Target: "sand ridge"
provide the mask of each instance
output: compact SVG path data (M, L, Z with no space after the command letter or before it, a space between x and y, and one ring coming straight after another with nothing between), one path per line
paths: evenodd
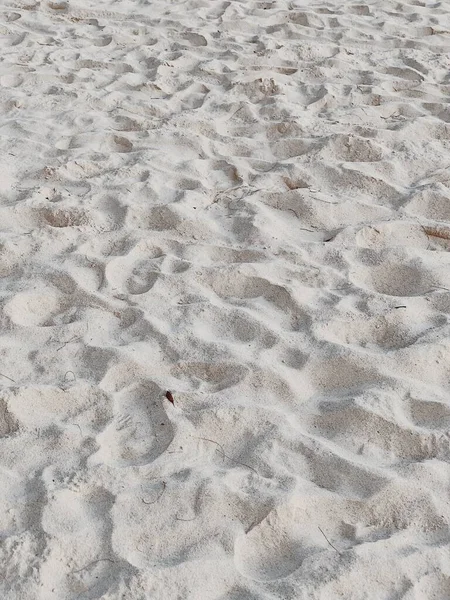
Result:
M0 224L1 346L0 357L0 587L3 600L163 600L388 599L417 600L450 597L449 541L450 309L450 126L448 58L450 11L445 2L352 2L280 0L191 0L177 1L5 0L0 8Z

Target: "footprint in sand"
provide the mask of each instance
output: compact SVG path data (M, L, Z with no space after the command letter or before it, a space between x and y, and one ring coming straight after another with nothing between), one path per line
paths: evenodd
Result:
M257 581L272 581L287 577L299 569L306 558L316 553L327 549L327 543L317 525L316 519L312 515L314 505L317 500L320 508L327 509L331 503L329 499L316 499L310 498L308 502L303 502L303 506L290 503L270 512L268 516L255 527L245 534L238 537L235 542L234 559L236 569L247 578ZM326 517L321 515L320 518L326 521Z
M11 321L17 325L28 327L40 327L52 324L52 317L60 312L64 303L64 298L55 288L37 283L31 289L16 293L5 305L4 311Z
M41 519L41 525L48 539L52 541L40 567L41 580L47 592L41 597L79 598L88 592L97 594L88 597L99 597L107 591L110 586L116 560L110 545L112 527L109 514L114 498L105 489L88 486L77 491L66 489L52 490L52 480L46 481L48 499L44 506Z
M160 388L155 384L147 382L133 385L118 393L115 398L115 418L97 437L99 450L93 458L94 463L100 462L115 466L131 466L142 465L152 462L165 451L172 441L174 434L172 426L163 407L163 397Z

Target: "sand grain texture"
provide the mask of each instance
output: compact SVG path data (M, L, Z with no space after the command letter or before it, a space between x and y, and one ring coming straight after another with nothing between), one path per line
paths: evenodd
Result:
M417 600L450 598L450 253L450 82L448 57L450 8L446 2L195 0L176 1L5 0L0 7L0 324L0 595L3 600Z

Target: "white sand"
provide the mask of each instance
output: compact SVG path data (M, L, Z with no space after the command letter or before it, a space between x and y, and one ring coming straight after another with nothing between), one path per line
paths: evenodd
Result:
M335 600L417 600L450 598L450 258L450 78L449 74L450 4L443 2L337 1L171 0L4 0L1 5L0 122L1 333L0 464L0 597L4 600ZM163 397L171 389L175 407Z

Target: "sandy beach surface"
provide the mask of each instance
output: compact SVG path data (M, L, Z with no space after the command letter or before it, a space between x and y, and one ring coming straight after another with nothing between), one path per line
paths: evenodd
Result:
M0 597L4 600L439 600L450 598L450 62L450 3L429 1L167 0L2 0L0 10Z

